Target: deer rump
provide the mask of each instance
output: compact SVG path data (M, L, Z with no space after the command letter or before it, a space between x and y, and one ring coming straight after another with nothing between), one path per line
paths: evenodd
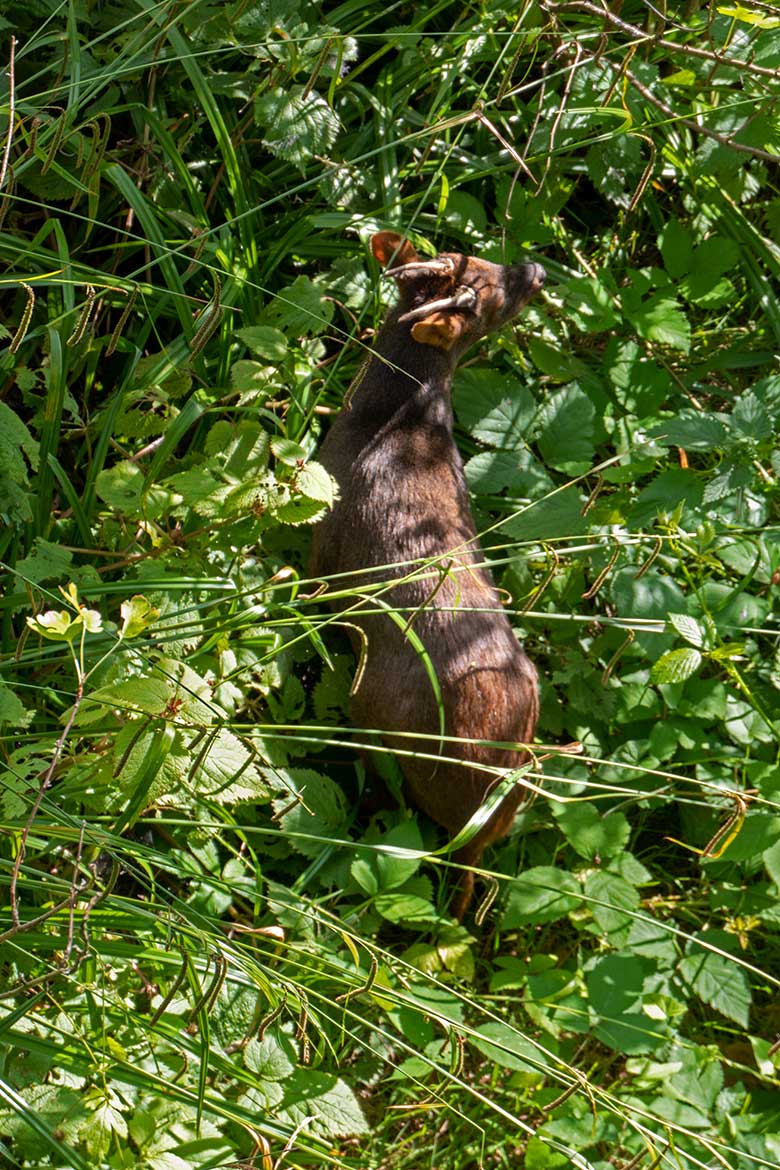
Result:
M396 752L413 802L454 835L468 822L502 774L525 763L538 712L536 673L506 618L476 535L460 454L454 441L450 389L457 359L473 341L510 320L545 277L538 264L511 269L451 253L427 263L395 233L380 233L371 241L374 253L383 265L391 262L401 295L399 305L390 311L351 396L323 444L320 459L337 480L341 496L331 512L314 530L310 572L318 577L350 572L343 584L367 591L334 606L349 611L347 627L363 666L350 711L355 725L379 732ZM518 785L454 859L466 866L477 865L486 845L507 833L524 792ZM465 870L451 908L458 919L463 915L472 895L473 873Z

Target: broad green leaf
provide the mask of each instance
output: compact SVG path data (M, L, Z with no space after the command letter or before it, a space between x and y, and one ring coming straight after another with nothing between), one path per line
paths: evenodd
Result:
M638 910L640 903L639 894L633 885L616 875L604 870L593 870L586 878L584 889L586 897L595 901L587 903L595 921L612 946L619 947L627 945L635 915L629 912Z
M460 422L478 440L490 446L510 450L522 448L525 444L536 409L535 401L527 388L510 375L488 368L474 367L459 372L456 377L453 395L453 403Z
M244 1060L247 1066L263 1080L283 1081L294 1072L295 1066L288 1053L285 1041L278 1041L273 1033L269 1032L261 1039L252 1037L244 1051Z
M55 580L71 573L73 554L59 544L37 537L34 542L32 551L25 557L18 560L15 567L19 575L35 583Z
M265 311L264 316L268 318L273 327L295 337L321 333L329 323L333 315L333 305L324 292L305 276L298 276L294 282L281 290Z
M679 683L685 681L698 671L702 661L702 654L692 646L668 651L653 666L651 670L651 681L657 684Z
M687 353L690 348L691 336L690 325L684 311L677 300L665 293L657 293L644 300L637 308L625 306L625 315L641 337L673 347Z
M579 907L582 902L580 882L568 871L551 866L538 866L525 871L513 881L502 921L502 929L512 929L528 923L539 924L558 920Z
M550 1059L519 1032L505 1023L498 1021L489 1021L478 1026L476 1035L469 1037L470 1044L500 1067L515 1071L534 1074L538 1077L543 1078Z
M380 894L374 899L373 904L377 910L387 921L395 923L406 923L410 925L423 924L437 922L440 916L430 901L413 894L407 894L401 892Z
M732 422L741 434L747 438L759 441L770 438L774 434L774 429L770 415L763 403L753 391L747 391L736 400L731 415Z
M558 825L571 845L579 855L589 860L599 859L606 860L622 852L627 842L630 832L628 821L622 813L616 811L605 816L594 804L587 802L576 802L561 804L553 802L552 811Z
M702 951L698 949L682 959L678 967L679 975L702 1001L742 1027L747 1027L752 997L746 974L736 962L723 955L707 951Z
M0 725L7 724L16 729L27 728L35 713L27 709L14 691L0 681Z
M504 533L518 541L528 541L560 538L578 535L587 531L587 521L582 512L584 501L576 487L568 486L551 495L532 502L516 514L503 521L500 527Z
M339 117L315 90L296 85L285 88L279 87L264 93L256 100L254 108L255 120L264 130L263 140L266 147L279 157L291 162L304 172L307 161L315 155L327 155L336 140L340 127Z
M673 613L669 613L668 620L680 636L681 636L691 645L695 647L702 648L704 641L704 632L696 619L686 614Z
M590 399L577 383L570 383L554 393L539 410L535 425L538 447L547 464L557 469L576 473L591 463L594 449L594 431L595 409Z
M343 791L334 781L310 769L291 769L284 773L290 788L272 802L277 815L281 814L280 822L289 838L289 844L306 857L314 859L330 848L329 842L347 837L347 806ZM309 837L324 838L315 841ZM298 801L293 803L297 793Z
M309 1069L298 1069L284 1083L285 1094L279 1120L294 1127L306 1127L307 1131L329 1137L362 1136L370 1131L354 1091L344 1081L327 1073Z
M137 515L144 488L145 477L143 471L134 462L122 461L110 468L102 471L96 476L96 491L99 497L112 508L128 515Z
M728 442L728 418L715 412L705 413L683 409L676 417L665 420L650 431L650 436L661 443L696 450L709 450L721 448Z
M288 351L287 339L283 333L277 329L266 326L250 326L236 330L236 333L254 353L270 362L278 364L282 362L286 356Z
M619 320L618 312L614 302L614 294L596 277L579 277L567 283L565 294L565 307L576 327L582 332L602 332L615 327Z

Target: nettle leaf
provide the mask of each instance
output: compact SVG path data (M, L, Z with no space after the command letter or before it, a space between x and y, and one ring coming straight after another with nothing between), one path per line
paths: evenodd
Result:
M752 996L745 972L736 962L723 955L712 952L703 952L698 950L694 953L687 955L678 966L679 975L701 1000L742 1027L747 1027Z
M580 277L568 282L564 297L565 309L577 329L583 332L602 332L618 325L619 317L614 301L614 293L597 277Z
M439 915L431 902L417 895L402 892L381 894L374 898L373 905L376 909L387 921L395 923L422 924L432 923L439 920Z
M262 314L277 328L296 337L321 333L331 321L334 309L332 302L326 297L326 293L305 276L299 276L292 284L282 289Z
M97 495L108 505L125 514L134 515L138 512L143 492L145 479L143 471L133 462L126 460L116 464L111 468L102 470L96 477L95 488Z
M289 789L273 801L274 810L280 815L280 822L289 839L290 845L306 857L314 859L330 847L330 841L348 837L348 810L345 796L341 788L329 778L309 769L290 769L283 773L289 784ZM289 806L297 793L299 802ZM325 840L311 840L308 836L323 838Z
M468 485L474 492L488 494L497 493L511 487L513 495L527 495L537 498L553 488L553 482L540 461L526 448L511 450L492 449L479 452L466 463L464 469Z
M276 364L281 364L287 355L288 349L287 339L284 334L277 329L267 326L250 326L236 330L236 335L242 339L252 352L265 359Z
M513 882L502 922L502 929L510 929L530 923L539 924L558 920L579 907L582 902L580 883L572 873L552 866L539 866L526 871Z
M584 500L574 485L569 485L564 488L533 502L501 523L500 530L517 541L531 541L578 535L587 531L588 523L582 512Z
M305 1127L307 1132L333 1137L343 1137L366 1134L370 1131L356 1096L352 1089L343 1081L334 1076L308 1068L298 1070L284 1082L285 1095L279 1119L295 1127Z
M621 813L601 814L596 806L589 802L575 802L563 804L552 802L552 812L560 828L575 851L581 856L589 860L599 859L606 860L621 853L629 839L630 827L626 817Z
M327 155L340 130L340 119L324 99L313 89L306 90L303 86L292 86L286 89L279 87L260 96L255 102L254 113L256 123L265 129L263 140L265 146L274 154L292 163L305 172L306 163L314 156Z
M282 1081L288 1078L296 1070L286 1040L278 1041L270 1032L262 1040L252 1037L244 1050L244 1063L263 1080Z
M680 635L693 646L701 648L704 642L704 631L696 619L686 614L673 613L669 613L668 618L669 622Z
M640 897L635 887L621 877L604 870L595 870L588 874L585 883L585 895L595 901L587 903L595 921L613 946L621 946L627 944L631 928L636 916L632 911L637 911L640 904Z
M512 376L489 368L476 367L461 371L456 376L453 394L453 403L459 421L477 440L490 446L511 450L525 445L536 410L536 403L529 390Z
M587 394L574 382L558 390L539 410L535 426L538 436L537 443L540 451L547 464L559 470L575 474L590 467L594 449L595 408Z
M739 432L745 437L759 442L772 437L775 432L769 412L754 391L749 390L738 398L734 405L731 416L731 421Z
M23 577L35 583L57 579L69 574L74 554L61 546L37 536L34 542L32 551L25 557L16 562L16 571Z
M34 716L34 711L26 709L16 693L0 681L0 725L7 724L11 727L19 729L27 727Z
M688 320L679 302L667 293L661 291L651 296L636 307L629 303L629 298L624 298L624 314L640 336L681 350L686 353L690 350L691 332Z
M651 668L650 677L652 682L658 684L679 683L685 681L698 671L702 661L702 654L692 646L668 651Z
M660 364L648 358L644 351L636 342L612 337L605 353L603 370L613 387L615 397L621 406L639 418L651 416L659 409L674 390L674 384L670 376Z
M706 483L703 493L703 503L712 503L721 500L746 487L752 482L753 476L751 468L744 463L734 463L730 462L723 464L716 474Z
M197 783L198 793L221 804L266 800L269 795L269 786L253 763L254 756L243 743L231 732L225 728L220 728L211 734L196 756L198 764Z
M710 450L724 447L728 443L729 434L728 417L716 412L703 413L684 409L676 417L665 420L649 432L650 437L665 445L673 445L691 449Z

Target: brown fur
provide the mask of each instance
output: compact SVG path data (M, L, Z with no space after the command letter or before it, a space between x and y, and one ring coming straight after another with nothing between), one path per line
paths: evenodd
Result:
M317 577L362 570L344 585L399 581L382 592L381 599L407 617L416 612L412 626L433 662L443 707L446 736L523 744L532 741L538 713L536 673L509 626L477 539L460 456L453 440L450 388L457 360L471 343L512 319L545 280L540 265L502 266L456 254L444 254L429 269L405 239L385 231L372 239L372 250L381 264L391 264L400 290L400 304L389 312L351 398L327 435L320 458L339 483L341 499L314 531L310 572ZM351 708L356 725L382 731L389 746L507 770L528 760L525 751L446 741L440 745L441 724L436 695L422 660L403 630L369 597L348 616L365 634L366 662ZM465 825L496 782L492 774L444 759L436 760L399 756L412 800L453 835ZM518 784L455 859L466 866L478 865L485 847L508 832L524 791ZM473 873L465 871L453 903L453 914L461 918L472 896ZM418 740L394 736L393 732L418 732L431 738ZM436 563L424 573L413 571L422 563ZM442 582L436 566L448 571ZM365 640L353 636L356 648Z

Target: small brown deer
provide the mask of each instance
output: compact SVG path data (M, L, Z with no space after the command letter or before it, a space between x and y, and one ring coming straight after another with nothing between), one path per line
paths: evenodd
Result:
M371 240L373 254L397 283L401 301L389 312L345 406L326 437L320 458L339 484L340 498L328 516L314 528L311 575L352 574L336 584L366 590L363 601L348 600L335 606L350 609L351 637L364 663L351 708L355 725L383 732L386 744L397 750L412 801L454 835L465 825L497 782L497 771L516 768L529 758L522 748L534 735L538 712L536 673L507 620L477 538L459 451L454 442L450 390L457 361L471 344L510 321L543 285L545 270L536 262L509 267L451 252L426 260L400 235L383 230ZM485 846L508 833L524 790L518 784L454 859L466 866L478 865ZM474 876L466 869L451 906L460 920L472 897Z

